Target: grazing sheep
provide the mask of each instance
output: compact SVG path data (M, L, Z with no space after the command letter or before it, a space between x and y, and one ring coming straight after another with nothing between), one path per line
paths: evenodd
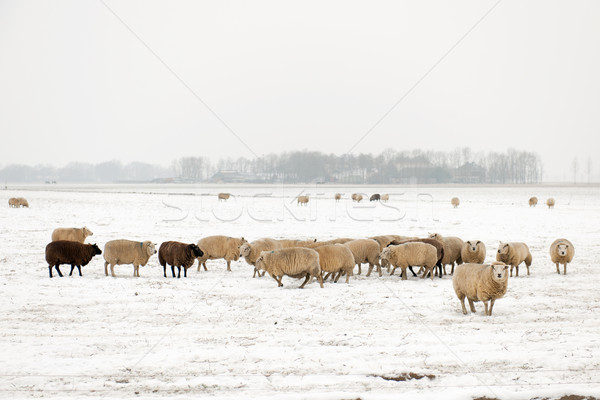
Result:
M308 281L314 277L318 279L321 288L323 288L323 280L319 263L319 253L312 249L291 247L290 248L261 252L256 262L257 269L264 270L277 281L279 287L283 286L281 281L284 275L296 278L306 277L300 288L303 288Z
M369 239L355 239L342 244L350 249L354 257L354 263L358 265L358 275L361 275L361 267L362 263L369 263L369 268L367 274L368 277L372 271L374 266L377 266L377 271L381 277L382 275L381 267L379 262L380 248L379 244L375 240Z
M436 276L442 277L442 262L444 255L444 248L443 243L438 240L434 239L426 238L413 238L415 239L396 240L392 241L387 247L391 245L397 245L406 243L417 242L426 243L431 245L436 248L437 256L436 269L434 268ZM413 270L411 265L408 269L412 272L413 276L417 276ZM436 270L439 269L439 275Z
M402 244L387 247L380 253L381 263L383 267L393 266L390 275L394 274L396 268L401 267L401 272L402 280L407 280L407 274L406 269L410 266L422 266L425 270L422 276L422 279L430 274L432 281L434 276L433 269L438 261L436 248L432 245L426 243L416 242L410 242Z
M256 267L256 261L260 255L261 251L269 251L283 248L282 247L281 244L276 240L268 238L262 238L249 243L245 243L241 245L240 250L240 255L243 256L248 264L254 266L254 270L253 279L258 274L259 278L265 274L261 274Z
M530 198L528 203L529 203L530 208L531 207L535 207L536 206L538 202L538 198L534 196Z
M52 233L52 241L64 240L68 240L83 243L88 236L92 236L93 232L84 226L83 228L56 228Z
M574 256L574 247L572 243L568 240L563 238L555 240L550 247L550 253L552 261L556 264L557 272L560 275L559 264L564 264L564 276L566 273L567 263L571 262Z
M339 202L340 198L341 200L342 195L340 193L336 193L334 197L336 202Z
M77 267L80 276L82 276L81 267L87 265L94 256L102 253L99 247L95 244L84 244L73 241L62 240L50 242L46 247L45 252L45 257L48 264L50 278L52 278L52 268L55 268L60 277L64 277L58 267L63 264L71 264L71 270L68 276L71 276L75 267Z
M460 202L459 198L458 197L454 197L451 199L451 203L454 208L457 208L459 206Z
M381 197L381 201L386 202L389 200L389 194L382 194Z
M334 282L337 282L342 273L345 273L346 277L346 283L349 283L349 279L353 272L355 261L354 256L350 249L342 244L336 244L332 245L326 245L318 247L314 250L319 254L319 264L322 272L325 272L332 275ZM335 276L337 272L337 277Z
M486 254L486 248L484 243L478 240L474 240L465 242L461 250L461 258L464 263L472 263L481 264L484 262Z
M551 197L547 199L546 203L548 207L549 208L553 208L555 204L555 199Z
M527 269L527 275L530 275L529 267L531 266L532 261L532 257L528 247L525 243L519 242L503 243L501 241L496 256L496 260L504 263L510 266L510 276L512 277L513 266L516 268L516 275L518 278L519 264L525 262Z
M230 265L232 261L237 261L240 256L240 246L248 242L243 238L236 238L219 235L205 237L199 240L197 246L203 251L204 255L198 258L198 272L203 265L205 271L207 270L206 263L207 260L220 259L222 258L226 260L227 264L227 271L231 271Z
M219 193L218 196L218 200L221 201L225 201L229 199L230 197L230 193Z
M163 266L164 277L166 278L166 265L170 263L173 279L175 276L175 267L178 267L178 274L177 278L180 278L181 267L184 267L184 277L187 277L187 269L191 267L197 258L203 256L203 252L195 243L188 244L175 241L168 241L162 243L159 249L158 256L160 265Z
M297 205L307 205L307 204L309 201L309 196L307 195L297 196Z
M106 277L108 274L108 265L110 265L111 273L111 277L116 277L114 270L115 265L132 264L134 268L133 277L139 277L139 267L146 265L150 257L157 253L156 244L149 241L142 242L122 239L120 240L114 240L110 241L105 244L103 256L105 260L104 268Z
M351 197L354 203L355 202L359 202L363 200L363 196L362 195L358 193L353 193Z
M471 311L475 313L474 301L482 301L484 304L486 316L491 316L494 304L497 298L501 298L506 294L508 278L507 272L508 266L500 262L494 262L491 264L482 264L468 263L457 267L456 272L453 278L453 287L456 294L461 303L463 315L468 313L464 302L465 297L468 299ZM491 302L488 309L488 301Z
M13 197L8 200L9 206L9 207L16 208L25 207L29 208L29 204L27 200L26 199L22 197L18 197L18 198Z
M378 193L374 194L370 197L369 201L380 201L381 199L381 198L380 194L376 194Z
M27 200L24 198L23 197L19 197L18 199L20 207L25 207L29 208L29 204Z
M460 238L448 236L449 237L444 237L438 233L430 234L429 238L435 239L441 241L444 245L444 257L442 261L443 268L444 270L444 274L447 274L446 269L445 270L446 265L451 265L451 274L455 273L454 272L454 264L459 265L463 263L461 256L461 252L464 242Z

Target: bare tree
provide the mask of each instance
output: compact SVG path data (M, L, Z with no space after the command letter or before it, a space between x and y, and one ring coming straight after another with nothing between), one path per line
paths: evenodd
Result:
M574 157L572 162L571 167L573 174L573 183L576 183L577 181L578 165L578 161L577 157Z

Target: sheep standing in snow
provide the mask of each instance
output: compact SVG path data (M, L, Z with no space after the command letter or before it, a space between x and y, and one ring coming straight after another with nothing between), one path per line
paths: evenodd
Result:
M528 203L530 207L534 207L536 206L538 202L538 198L534 196L529 199Z
M24 207L29 208L29 204L27 200L25 198L21 197L11 197L13 198L9 198L8 203L9 203L9 207L16 208Z
M464 263L472 263L481 264L484 262L486 254L486 248L484 243L478 240L473 240L465 242L461 250L461 258Z
M297 205L307 205L309 201L309 196L307 195L297 196Z
M218 200L221 201L225 201L229 199L230 197L230 193L219 193L218 196Z
M282 248L280 243L276 240L269 238L262 238L249 243L245 243L240 246L240 255L245 258L246 262L254 267L254 271L253 278L257 276L257 272L259 277L263 276L264 273L261 275L260 271L256 268L256 261L259 257L262 251L270 251Z
M52 233L52 241L65 240L75 241L80 243L84 243L85 239L89 236L93 236L93 232L86 227L81 228L56 228Z
M430 274L432 281L434 276L433 268L435 267L437 260L437 251L435 247L429 244L418 242L411 242L398 245L392 245L385 248L380 255L382 267L386 267L389 265L393 266L390 275L394 274L396 268L400 267L402 272L402 280L407 280L407 273L406 269L410 266L422 266L425 270L422 279Z
M354 203L355 202L359 202L363 200L363 196L361 194L357 193L353 193L351 197Z
M291 247L293 248L289 248L262 252L256 261L256 268L268 272L271 277L277 281L279 287L283 286L281 281L284 275L296 278L300 278L305 277L305 281L301 284L300 288L304 288L305 284L309 282L313 277L318 279L322 289L323 287L323 281L319 261L319 253L312 249Z
M468 313L464 302L465 297L468 299L471 311L475 313L474 301L483 301L485 309L485 315L491 316L494 304L497 299L503 297L507 290L508 277L507 272L508 266L500 262L494 262L491 264L479 264L469 263L458 266L453 277L453 287L456 294L461 303L463 315ZM490 302L489 308L488 301Z
M336 193L334 197L335 201L338 202L341 200L342 195L340 193Z
M382 276L381 266L379 262L380 250L379 244L375 241L371 239L357 239L343 243L352 253L354 258L354 262L358 267L358 275L361 275L361 267L362 263L369 263L369 268L367 274L369 277L375 265L380 276Z
M332 278L335 283L344 272L346 277L346 283L349 283L349 279L353 272L355 261L353 254L350 249L342 244L334 244L332 245L326 245L315 248L315 250L319 255L319 263L322 272L332 274Z
M132 264L134 268L133 277L139 277L139 267L146 265L150 257L157 253L156 244L149 241L142 242L122 239L120 240L114 240L110 241L105 244L103 256L105 260L104 268L106 277L108 274L108 266L110 264L111 276L116 277L114 270L115 265Z
M48 264L50 278L53 278L52 269L54 266L60 277L64 277L58 267L63 264L71 264L71 270L68 276L71 276L75 267L77 267L80 276L82 276L81 267L87 265L95 255L98 255L102 253L98 246L95 244L83 244L79 242L64 240L50 242L46 247L45 252L45 257Z
M443 236L438 233L434 233L429 235L429 239L430 238L438 240L442 242L444 246L444 257L442 261L444 272L444 274L447 274L445 267L447 265L451 265L451 274L453 274L455 265L459 265L463 263L461 256L461 252L464 242L460 238L451 236Z
M240 249L243 244L248 242L243 238L237 238L219 235L204 237L197 242L197 246L202 250L204 254L198 258L198 272L203 265L205 271L207 270L206 263L207 260L221 259L222 258L226 260L227 264L227 271L231 271L230 265L232 261L237 261L240 256Z
M519 264L525 262L527 270L527 275L531 275L529 268L532 262L532 257L528 247L525 243L520 242L502 243L501 241L496 256L496 260L504 263L510 266L510 276L512 277L513 268L516 268L516 275L518 278Z
M555 240L550 247L550 253L552 261L556 264L557 273L560 275L559 264L564 264L564 276L566 274L567 263L571 262L574 256L574 247L572 243L568 240L563 238Z
M380 194L376 193L371 196L369 200L370 202L375 201L380 201L381 199L381 198Z
M457 208L459 206L460 202L459 198L458 197L454 197L451 199L451 203L454 208Z
M178 267L178 274L177 278L180 278L181 267L184 267L184 277L187 277L187 269L191 267L197 258L203 256L203 252L195 243L188 244L175 241L168 241L162 243L159 249L158 256L160 265L163 266L164 277L166 278L166 266L167 264L171 265L172 277L175 278L175 267Z
M389 200L389 194L382 194L381 197L381 201L386 202Z
M548 207L549 208L553 208L555 205L555 199L551 197L547 199L546 203Z
M435 247L437 252L437 259L435 271L436 271L435 275L442 278L442 261L444 256L443 243L435 239L425 238L414 238L416 239L395 240L390 243L387 247L392 245L396 245L413 242L417 242L426 243L431 245ZM417 276L413 270L411 265L409 269L413 275L413 276ZM419 272L420 273L424 272L421 269ZM437 273L439 268L439 274Z

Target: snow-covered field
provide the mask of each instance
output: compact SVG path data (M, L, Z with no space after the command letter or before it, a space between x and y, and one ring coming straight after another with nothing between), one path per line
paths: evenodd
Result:
M600 286L598 279L600 228L600 189L596 187L361 187L296 186L48 185L10 187L2 192L0 244L0 398L54 397L65 398L149 398L158 397L372 399L468 399L480 396L504 399L555 398L565 394L600 395ZM132 266L116 266L117 279L104 276L102 255L83 268L83 276L49 279L43 251L55 226L88 226L95 234L87 240L102 247L111 239L195 242L205 235L225 234L253 240L263 236L303 238L365 237L376 234L426 235L429 231L484 241L490 262L500 241L526 241L534 255L530 276L510 277L507 297L497 301L492 318L484 316L479 302L476 314L463 316L449 275L433 281L414 278L402 282L399 276L357 276L348 283L328 283L323 290L314 282L299 290L300 281L285 277L281 289L271 277L252 279L252 269L242 260L232 263L233 272L226 272L224 260L208 262L209 272L190 269L188 279L164 278L156 256L140 270L141 278L133 278ZM552 241L561 236L572 240L577 252L566 276L557 274L547 252ZM348 198L353 191L391 193L388 204L352 203ZM28 198L30 209L10 209L6 201L13 195ZM301 193L311 193L309 207L297 207L294 198ZM433 376L403 381L385 380L409 373ZM218 203L216 193L227 190L236 195L227 202ZM541 200L537 208L529 208L526 201L533 194ZM556 197L556 207L551 211L543 204L548 196ZM461 198L460 208L452 209L449 199L456 194ZM333 201L334 192L346 194L340 204Z

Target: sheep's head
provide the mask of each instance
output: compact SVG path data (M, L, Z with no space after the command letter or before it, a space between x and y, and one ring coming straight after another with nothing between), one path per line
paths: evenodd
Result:
M83 232L86 237L88 236L92 236L93 234L93 232L88 228L84 226L83 228Z
M438 233L433 233L429 234L429 236L430 239L441 240L441 235Z
M94 252L95 255L99 255L103 253L102 252L98 246L96 245L98 244L92 244L92 245Z
M204 253L196 244L189 244L188 247L191 251L195 258L204 256Z
M477 248L481 242L479 241L467 241L467 243L469 247L470 251L475 252L477 251Z
M511 246L507 243L500 243L497 253L500 254L508 254L510 247Z
M152 256L152 255L157 253L156 246L156 244L151 242L152 241L146 241L142 243L142 244L148 256Z
M380 256L380 260L381 266L387 268L390 264L389 260L390 248L386 247L381 253Z
M497 262L490 265L490 266L492 270L492 279L497 282L505 282L508 278L508 267L509 266L502 263Z
M559 256L566 256L568 251L569 245L565 243L559 243L557 247L557 252Z
M255 268L258 270L266 270L265 261L268 252L264 251L262 251L259 256L255 262Z
M246 242L241 245L239 249L240 251L240 255L244 257L245 257L249 256L251 252L251 248L250 244Z

